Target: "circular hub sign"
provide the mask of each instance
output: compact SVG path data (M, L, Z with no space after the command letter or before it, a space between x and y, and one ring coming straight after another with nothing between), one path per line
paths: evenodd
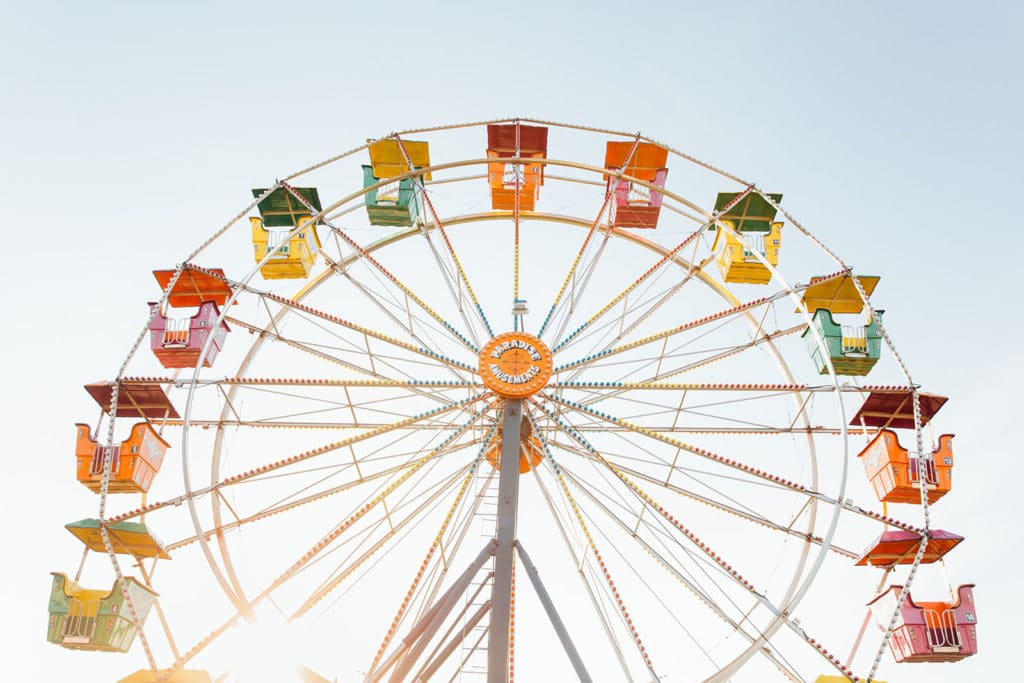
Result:
M480 352L479 361L479 371L485 386L504 398L522 398L532 395L544 387L551 376L553 368L551 351L541 340L534 336L523 332L511 332L498 335L486 343Z

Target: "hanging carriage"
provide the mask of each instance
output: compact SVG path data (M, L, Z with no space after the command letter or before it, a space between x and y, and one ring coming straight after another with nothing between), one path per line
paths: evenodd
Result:
M882 339L879 330L879 320L885 311L875 310L875 316L862 325L837 324L829 310L823 308L815 310L812 317L812 324L825 343L827 353L823 352L809 326L802 334L813 362L819 373L823 375L828 374L829 360L837 375L858 376L866 376L880 359Z
M488 159L519 158L519 162L501 161L488 163L488 180L490 188L492 208L496 210L514 210L518 204L519 211L533 211L544 181L544 164L529 162L547 158L547 127L511 125L488 125L487 130L488 143L486 154Z
M768 233L750 232L738 232L734 234L726 229L717 231L713 248L716 258L716 262L723 277L727 282L751 284L767 284L771 279L771 270L759 259L758 255L772 266L778 265L778 256L781 243L781 222L771 223Z
M255 261L260 264L269 252L272 256L260 266L261 275L266 279L297 279L306 278L316 261L321 245L312 216L322 211L317 188L291 188L277 187L258 203L260 217L250 217L252 241ZM254 188L251 193L257 198L262 196L268 191L264 188Z
M373 225L412 227L429 201L442 208L414 230L374 231L372 242L362 245L356 237L338 248L337 259L357 265L342 279L342 268L325 270L314 282L281 283L272 294L249 285L252 266L233 268L230 281L222 271L187 264L180 270L159 271L157 278L166 289L176 279L167 299L168 306L201 309L194 319L207 321L206 332L236 290L253 292L261 305L233 311L231 316L253 332L251 348L235 375L194 382L180 378L143 378L118 375L117 383L92 384L87 389L110 418L143 418L169 429L180 429L193 457L181 459L183 465L214 462L208 480L185 486L171 484L133 510L123 496L110 501L120 509L67 525L90 552L106 555L109 542L117 566L129 561L146 568L175 553L179 565L198 546L209 552L210 571L230 573L220 585L226 590L235 580L248 597L264 594L238 558L241 553L265 553L284 568L279 581L295 579L296 592L268 588L266 595L298 618L345 619L344 627L351 627L351 613L330 609L334 601L325 599L348 577L362 575L363 585L390 579L360 562L381 550L374 563L403 540L407 529L418 529L428 507L441 524L422 564L409 567L413 585L392 602L402 605L390 629L383 621L379 632L387 634L374 661L364 669L381 679L417 676L402 657L405 645L425 646L427 637L446 630L410 626L408 639L400 640L407 608L435 618L444 606L462 600L457 587L491 585L491 593L480 593L480 607L511 607L511 588L492 601L497 580L488 565L481 581L447 585L429 578L457 574L467 547L459 547L475 519L476 509L510 500L491 486L514 480L516 456L524 486L543 485L552 496L551 512L556 523L566 525L567 546L575 553L573 568L592 582L596 619L621 617L628 630L658 607L647 591L631 591L630 578L617 585L613 580L632 570L639 581L665 569L675 570L689 562L709 572L743 603L735 614L751 615L730 623L732 608L720 609L715 599L702 603L713 610L694 620L709 633L722 626L739 637L724 638L722 661L735 660L740 667L751 663L755 678L759 658L764 671L782 670L792 681L808 677L804 670L789 671L790 664L778 655L802 639L841 674L849 670L794 622L799 611L770 610L786 594L785 583L771 574L765 559L774 550L796 567L789 581L805 581L809 592L821 588L811 583L819 566L845 572L856 554L846 549L866 540L841 538L851 526L839 526L835 540L816 537L817 526L806 512L812 497L844 521L856 514L855 531L873 523L881 533L854 563L886 570L913 562L924 538L929 542L920 562L935 563L964 539L939 530L921 530L855 505L840 496L826 501L807 474L820 464L823 475L835 474L833 459L817 457L813 446L793 448L776 445L791 439L826 442L836 435L874 434L876 430L916 428L910 387L863 387L848 383L824 386L803 357L804 345L794 339L805 328L803 316L773 303L802 295L826 339L833 332L825 323L839 326L839 355L829 354L840 373L860 374L866 363L874 360L880 319L868 323L863 335L844 333L837 315L860 313L864 306L858 282L869 295L878 278L848 275L845 270L830 276L809 278L810 270L800 274L794 261L792 280L778 282L779 290L760 299L750 299L747 288L731 288L732 283L764 284L771 281L769 265L777 264L782 224L775 220L774 204L782 195L763 197L751 191L724 193L714 207L688 215L687 204L698 199L678 200L688 158L673 156L671 193L667 184L668 148L626 133L611 145L603 168L585 159L579 163L547 159L547 139L537 146L523 136L529 127L513 123L488 128L488 158L441 164L444 170L476 166L477 173L458 178L442 177L437 182L473 181L456 187L484 191L480 173L487 168L492 206L532 211L549 162L570 170L546 175L545 198L566 209L585 193L593 211L572 214L534 214L522 243L505 243L514 285L500 295L513 294L513 319L505 322L519 333L530 323L521 297L534 300L534 291L520 291L519 250L523 252L524 273L571 262L562 290L552 291L552 310L537 331L538 342L547 329L551 366L557 353L558 367L522 400L480 381L484 366L475 351L496 338L491 326L497 318L485 316L489 285L474 291L469 283L482 273L498 273L502 233L474 229L509 218L493 212L456 213L453 207L441 206L443 193L433 194L427 142L401 140L398 135L369 144L370 165L362 167L364 196L354 190L343 203L325 202L342 217L365 206ZM320 248L313 219L322 207L316 189L281 186L259 203L260 217L241 225L245 240L253 237L258 258L272 254L261 270L264 277L307 278ZM939 617L920 616L925 630L915 635L915 612L902 612L894 652L906 662L921 657L962 657L976 647L971 619L957 611L973 597L967 594L952 603L910 603L922 615L929 609ZM145 492L157 468L140 479L138 465L130 477L122 471L132 453L133 436L113 446L117 454L102 452L86 425L81 425L75 454L82 472L88 470L90 490L97 489L98 462L111 464L111 492ZM694 238L692 254L684 251L690 235L673 236L671 231L639 232L607 230L601 223L609 206L612 227L655 228L661 209L672 209L689 220L700 237L701 217L719 213L715 246ZM642 645L637 628L613 643L634 659L625 678L647 678L649 650L669 662L686 643L675 633L655 633L654 644ZM503 539L499 557L497 530L465 572L493 562L510 579L515 561L531 579L535 578L518 538ZM327 535L292 521L302 516L301 506L317 504L334 495L352 508ZM697 539L687 527L690 501L738 527L743 533ZM209 683L212 676L203 671L159 669L163 662L152 662L152 669L124 677L121 683L148 683L158 680L185 683ZM649 541L676 540L690 552L662 563L653 544L634 555L600 555L598 547L626 548ZM182 526L169 524L185 505L201 502L214 513L195 521L166 546L152 533L150 525L178 534ZM321 583L310 583L305 568L319 562L345 543L359 544L374 533L381 533L333 568L317 563L317 569L336 572ZM411 260L413 273L402 273L402 249L390 247L409 236L408 245L426 236L436 259ZM866 399L848 429L834 422L824 404L846 402L859 395ZM517 365L521 359L501 360L506 388L530 384L536 377ZM587 295L616 283L601 281L608 271L630 284L612 299L590 300ZM480 624L485 633L517 637L516 646L530 638L529 627L515 634L508 619L495 628ZM921 393L920 424L927 424L945 398ZM578 253L555 249L578 228L589 229ZM799 637L767 638L767 647L752 630L754 624L771 626ZM141 630L149 597L138 595L135 636L149 637L151 629ZM924 487L931 499L931 469L919 463L917 488L910 482L914 496ZM160 333L161 345L186 341L159 320L150 333ZM335 477L320 479L331 458L330 453L343 453L344 468ZM60 590L77 598L112 597L116 591L89 594L66 584ZM503 658L492 671L498 672L510 662L511 640L492 649ZM780 372L773 376L772 363L749 362L754 348L770 353ZM608 643L586 643L588 660L608 655ZM686 306L661 305L685 284ZM518 155L519 163L502 164L500 177L493 176L489 164ZM500 416L518 405L525 417L499 424ZM781 397L786 405L775 414L770 407L753 419L764 404ZM693 444L705 439L722 445L723 456ZM522 278L531 288L562 274L544 272L542 278ZM793 254L814 244L797 242L805 232L792 230ZM865 598L844 594L845 608L861 608ZM637 598L648 602L631 617L624 604ZM684 584L693 577L679 570L682 600L693 594ZM189 397L180 416L168 394L180 399L187 390ZM898 450L884 465L889 476L900 463ZM461 255L486 252L478 264L455 253L469 243ZM354 156L345 172L330 176L356 178ZM800 457L769 460L772 448ZM392 616L374 612L357 613L360 621ZM218 647L219 636L200 641L199 649ZM817 683L850 680L852 676L820 676ZM267 437L269 429L294 430L279 439ZM421 292L432 276L445 285ZM680 311L693 307L693 320L679 320ZM358 652L370 652L378 642L360 643ZM717 187L723 178L718 175L699 187ZM244 465L228 452L228 440L235 453L245 453ZM825 559L819 564L804 564L819 551ZM242 617L244 610L228 607L229 618ZM464 149L479 148L480 138L470 138ZM259 575L262 586L274 586L273 577ZM388 672L385 665L401 660L403 668ZM509 435L517 424L519 453ZM789 351L795 347L799 361L789 366ZM352 640L364 637L363 629L349 630ZM431 604L438 595L455 596L453 600ZM339 218L334 235L350 228ZM260 395L258 400L241 400L245 391ZM432 293L453 297L437 305ZM421 672L442 662L419 662ZM212 600L209 619L221 619ZM312 377L302 377L297 368L312 368ZM201 332L189 323L187 340ZM532 235L529 230L542 220L548 222ZM700 469L683 461L702 458ZM281 528L287 529L288 543L280 543ZM210 342L210 362L220 348ZM770 496L748 495L751 490L771 492ZM914 650L922 637L929 650ZM175 655L174 668L185 664L184 658ZM153 428L144 421L132 427L144 430ZM278 227L288 239L269 235ZM787 434L785 438L760 438L766 434ZM816 372L828 358L815 358ZM674 473L685 468L689 482ZM69 630L74 638L89 628ZM75 608L75 616L88 615L84 608ZM239 262L246 258L243 249L236 249ZM906 479L914 478L908 458ZM857 666L871 660L862 652ZM735 436L749 440L736 448ZM774 340L791 333L790 343ZM453 502L446 515L440 503ZM116 646L124 649L131 642L121 639ZM558 192L569 186L568 201ZM452 227L466 223L476 224L470 229ZM601 144L613 133L600 132ZM149 464L158 448L149 447ZM881 597L872 609L884 610ZM383 181L405 175L393 185ZM292 364L298 350L303 361ZM715 261L723 277L714 275ZM296 445L308 435L310 444ZM442 217L451 229L442 231ZM794 414L792 398L801 408ZM369 595L379 605L379 593ZM871 481L876 490L889 490Z
M374 176L372 166L363 164L363 186L368 189L364 197L364 201L371 226L412 226L420 214L421 209L415 182L412 177L387 182L378 186L381 180Z
M972 590L975 584L968 584L957 587L951 600L924 602L914 602L909 590L898 608L899 612L890 643L890 648L897 662L951 662L960 660L977 653L977 641L976 630L977 618ZM879 623L885 629L896 605L904 586L892 585L868 604Z
M717 195L715 209L719 213L718 222L722 224L722 230L714 222L708 228L717 233L712 248L718 268L726 282L753 284L767 284L771 279L771 269L762 260L774 267L778 264L778 257L781 244L782 222L775 222L776 208L757 192L740 193L725 192ZM775 203L781 202L782 194L775 193L767 196Z
M77 435L75 451L77 479L93 492L100 492L106 459L111 460L108 493L146 493L160 467L169 444L160 437L149 422L140 422L133 426L127 439L118 444L107 447L97 443L88 424L76 424Z
M126 598L116 580L109 591L90 589L85 589L62 573L52 573L53 577L49 605L48 641L70 649L115 652L127 652L134 641L137 631L126 604ZM158 595L130 576L125 578L138 621L144 622Z
M611 224L616 227L656 229L663 201L663 194L657 190L665 187L668 172L667 165L668 150L658 145L644 142L635 143L611 141L606 144L605 168L616 173L620 172L647 184L606 174L607 191L611 196Z
M880 501L899 503L919 503L921 499L920 490L925 487L929 504L935 502L950 491L953 464L952 434L945 434L939 437L938 446L931 453L917 454L912 453L900 445L898 435L890 429L882 429L858 455L875 492Z
M210 367L221 350L230 328L222 321L216 324L221 312L214 301L205 301L200 304L198 311L189 317L171 318L164 315L160 310L158 303L150 302L151 320L149 327L151 349L164 368L194 368L208 337L212 337L209 348L203 360L203 367Z

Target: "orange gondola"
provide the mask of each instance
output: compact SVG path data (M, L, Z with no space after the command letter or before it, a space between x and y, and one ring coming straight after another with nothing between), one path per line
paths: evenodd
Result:
M77 480L94 492L100 492L106 459L111 461L108 491L112 493L146 493L160 468L164 455L169 446L153 429L149 422L140 422L133 426L128 438L119 444L107 447L97 443L88 425L76 423L77 435L75 454L77 466Z
M921 499L920 491L922 486L927 490L928 503L933 503L950 491L951 485L951 472L953 464L952 442L953 434L940 435L938 447L929 454L924 454L920 457L912 454L900 445L897 434L890 429L882 429L858 455L875 492L880 501L895 503L919 503Z
M488 180L491 191L492 208L498 210L514 210L518 200L519 211L533 211L544 181L544 164L530 163L530 159L545 159L547 154L547 139L548 131L547 127L527 126L516 124L505 124L487 126L488 140L486 154L488 159L517 158L525 161L518 163L501 161L488 163Z

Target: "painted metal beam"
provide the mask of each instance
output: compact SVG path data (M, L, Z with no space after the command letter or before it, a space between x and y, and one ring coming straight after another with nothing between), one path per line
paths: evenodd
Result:
M497 512L495 558L488 640L488 683L508 683L512 583L514 566L514 547L518 506L520 447L520 435L523 409L521 399L505 399Z
M538 570L521 544L516 540L515 548L538 597L569 658L580 681L584 683L591 683L592 679L587 671L583 662L549 595L540 578Z

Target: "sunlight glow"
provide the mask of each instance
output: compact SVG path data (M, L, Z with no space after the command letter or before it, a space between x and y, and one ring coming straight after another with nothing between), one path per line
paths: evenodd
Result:
M299 627L289 623L276 610L257 610L256 618L251 622L244 622L231 633L231 644L225 664L230 668L226 683L284 683L303 680L300 673L304 644L299 632Z

